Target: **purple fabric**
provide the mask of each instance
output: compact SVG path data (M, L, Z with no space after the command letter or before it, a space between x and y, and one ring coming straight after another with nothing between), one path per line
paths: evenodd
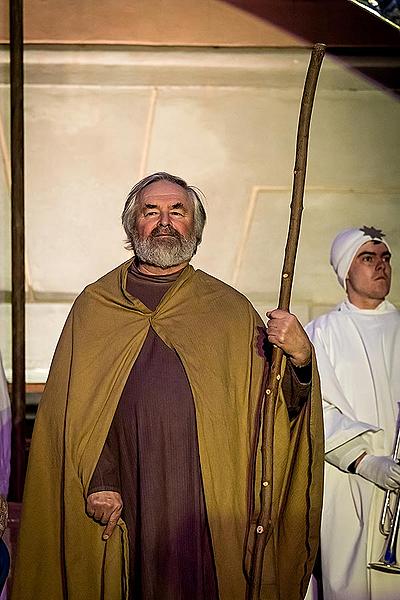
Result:
M10 470L11 448L11 411L9 407L0 411L0 494L6 497L8 493Z
M127 525L130 545L130 598L137 600L218 600L218 588L212 546L206 511L198 447L195 410L191 389L184 369L176 352L170 348L150 329L145 342L128 378L118 406L104 447L90 485L89 493L103 489L120 490L124 504L123 517ZM134 271L128 274L127 290L153 311L177 276L150 277Z
M0 356L0 495L7 496L9 484L11 453L11 408L6 379Z

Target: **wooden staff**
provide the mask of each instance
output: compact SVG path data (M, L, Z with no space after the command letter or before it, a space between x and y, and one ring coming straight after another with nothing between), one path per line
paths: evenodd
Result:
M313 104L319 73L325 52L325 44L316 44L313 48L304 86L297 132L296 153L291 204L290 220L281 279L278 309L289 310L290 300L301 222L308 150L309 131ZM275 405L278 395L281 367L283 353L280 348L274 346L263 409L262 447L262 482L270 482L272 477L274 422ZM249 600L260 600L260 594L265 547L272 533L272 528L270 520L272 499L272 485L261 486L261 509L257 522L256 537L251 567L250 580Z
M23 102L23 0L10 0L9 4L10 16L10 79L11 113L11 194L12 216L12 418L13 422L12 437L11 471L10 492L9 496L11 500L21 502L23 490L25 473L25 322L24 221L24 125Z

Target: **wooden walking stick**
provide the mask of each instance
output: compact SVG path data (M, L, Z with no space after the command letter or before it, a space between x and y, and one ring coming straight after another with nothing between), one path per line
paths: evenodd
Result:
M290 219L281 279L278 309L289 310L290 301L301 222L306 171L309 131L313 104L319 73L325 52L325 44L316 44L313 48L303 90L297 133L296 151L291 206ZM262 442L262 482L271 482L273 457L274 413L278 392L283 352L280 348L274 347L264 402L263 413ZM256 535L250 573L249 600L259 600L261 587L264 553L266 545L272 533L272 529L270 520L272 499L272 485L261 486L261 509L257 520Z

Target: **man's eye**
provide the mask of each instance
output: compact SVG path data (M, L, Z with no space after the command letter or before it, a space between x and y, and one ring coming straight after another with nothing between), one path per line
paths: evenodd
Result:
M171 211L171 213L170 214L174 216L183 216L183 213L178 211Z
M363 258L363 262L372 262L372 257L370 256L364 256Z
M145 213L145 217L149 216L153 216L157 214L157 212L155 211L149 211Z

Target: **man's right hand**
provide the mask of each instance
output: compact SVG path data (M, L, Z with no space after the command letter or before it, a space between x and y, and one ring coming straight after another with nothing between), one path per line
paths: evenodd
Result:
M366 454L359 462L355 470L356 473L366 479L374 483L381 488L388 490L395 490L400 487L400 465L395 462L391 457L370 455Z
M86 508L87 514L95 520L106 526L102 536L103 540L107 540L112 534L121 515L123 504L121 496L118 492L112 491L99 491L88 495Z

